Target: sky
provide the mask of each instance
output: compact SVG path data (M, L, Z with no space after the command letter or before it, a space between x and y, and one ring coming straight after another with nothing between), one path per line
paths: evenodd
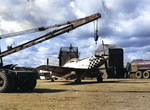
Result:
M58 57L59 51L61 47L69 47L71 43L73 46L78 47L80 54L80 59L92 56L94 52L101 44L103 39L105 44L115 44L124 49L124 62L130 62L135 59L150 59L150 0L5 0L0 3L1 10L0 11L0 35L21 31L35 28L45 26L49 26L62 23L73 20L88 16L96 13L100 13L101 17L98 21L98 32L99 38L96 46L94 39L94 23L92 22L77 28L71 32L63 34L39 44L33 46L23 50L7 56L3 58L4 65L11 64L17 64L20 66L32 67L36 67L43 64L46 64L46 60L48 57L51 65L58 65L59 62ZM7 50L7 46L11 45L14 47L18 45L34 39L39 37L53 30L51 29L44 32L40 32L24 35L17 36L0 40L1 51Z

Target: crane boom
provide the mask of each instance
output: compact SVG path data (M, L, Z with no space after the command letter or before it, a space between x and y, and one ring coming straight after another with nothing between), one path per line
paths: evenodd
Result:
M23 31L11 33L2 35L0 35L0 39L3 39L16 36L21 35L32 33L42 31L44 31L51 28L59 27L69 25L77 22L83 19L84 18L79 18L81 19L74 20L59 24L56 24L51 26L43 27L45 26L36 28Z
M84 18L76 19L78 20L68 21L67 23L63 23L59 25L55 25L47 27L43 28L45 27L41 27L41 31L42 30L49 28L58 27L63 26L63 27L52 31L40 37L35 39L28 42L15 47L5 51L1 53L0 54L0 58L2 58L3 57L19 51L34 45L40 43L44 41L52 38L62 34L66 32L68 32L78 27L88 23L97 19L101 17L100 13L95 13L97 14L94 14L90 16L88 16ZM4 38L9 37L9 33L8 36L3 36Z

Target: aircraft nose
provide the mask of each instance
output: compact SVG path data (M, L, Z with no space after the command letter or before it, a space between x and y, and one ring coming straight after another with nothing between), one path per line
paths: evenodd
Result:
M88 69L98 68L99 67L105 63L105 61L109 59L109 56L97 57L94 56L90 58L89 61L90 62L89 65Z

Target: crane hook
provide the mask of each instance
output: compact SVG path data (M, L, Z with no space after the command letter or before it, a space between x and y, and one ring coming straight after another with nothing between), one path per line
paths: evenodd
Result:
M95 37L94 35L95 44L97 44L98 38L99 37L98 34L98 19L97 22L94 22L94 29ZM95 25L95 23L96 23L96 24Z
M95 42L95 44L97 44L98 38L99 37L97 33L99 31L97 30L96 30L94 38Z

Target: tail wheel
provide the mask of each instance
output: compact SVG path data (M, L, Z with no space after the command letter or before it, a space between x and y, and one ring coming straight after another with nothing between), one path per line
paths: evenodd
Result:
M3 93L8 91L10 83L9 76L4 72L6 71L1 71L0 74L0 93Z
M142 72L141 71L137 71L135 75L137 79L138 77L138 79L142 78Z
M143 78L148 79L150 77L150 73L148 71L144 71L143 74Z

